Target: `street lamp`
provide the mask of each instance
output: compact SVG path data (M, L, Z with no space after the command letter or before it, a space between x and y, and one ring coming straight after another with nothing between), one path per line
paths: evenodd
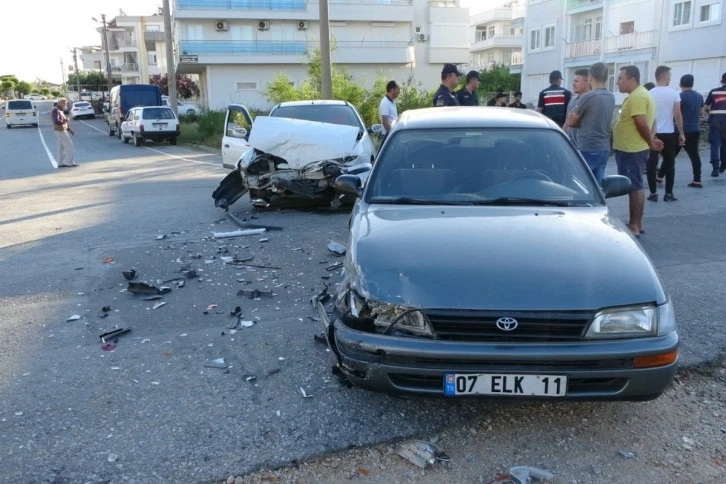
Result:
M111 69L109 48L108 41L108 31L105 13L100 15L102 20L100 22L93 16L92 19L95 23L101 23L103 28L102 31L102 45L105 53L106 59L107 83L108 91L110 97L110 92L112 88L112 74Z

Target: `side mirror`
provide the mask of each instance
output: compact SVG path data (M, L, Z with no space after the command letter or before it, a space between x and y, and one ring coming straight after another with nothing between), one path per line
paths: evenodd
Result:
M336 178L334 185L335 190L339 192L339 193L353 195L359 198L362 194L362 182L360 177L356 175L342 175Z
M248 132L245 128L241 127L233 127L228 130L228 135L231 137L242 139L247 139Z
M618 175L612 175L604 178L601 183L601 188L606 199L622 196L630 193L632 189L630 179L624 176Z
M380 124L374 124L369 128L368 129L369 134L375 133L376 134L383 135L385 131L383 125L379 123Z

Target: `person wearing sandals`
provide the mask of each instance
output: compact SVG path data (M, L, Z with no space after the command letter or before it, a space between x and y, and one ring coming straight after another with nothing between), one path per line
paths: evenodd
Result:
M701 177L701 172L702 166L698 148L700 136L700 118L703 113L704 100L701 94L693 90L694 82L694 76L690 74L686 74L681 77L680 84L681 111L683 119L683 126L685 133L685 143L684 148L689 157L692 165L693 175L693 181L687 185L693 188L702 188ZM676 147L676 156L680 152L681 146Z
M675 156L678 145L686 144L680 104L681 104L680 94L669 86L671 78L670 68L666 66L658 66L655 73L656 81L656 87L650 90L650 94L655 101L656 113L656 137L662 141L664 146L661 152L663 159L662 168L665 175L665 194L663 198L664 202L678 201L673 192L675 173ZM658 154L651 152L647 165L647 177L650 194L646 199L655 203L658 199L657 188L657 176ZM674 120L677 131L674 128Z

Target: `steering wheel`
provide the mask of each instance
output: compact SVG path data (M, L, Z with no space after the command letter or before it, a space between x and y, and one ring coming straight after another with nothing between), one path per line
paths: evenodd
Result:
M537 179L545 181L553 182L553 180L548 176L538 171L525 171L521 173L510 178L509 181L512 181L520 179Z

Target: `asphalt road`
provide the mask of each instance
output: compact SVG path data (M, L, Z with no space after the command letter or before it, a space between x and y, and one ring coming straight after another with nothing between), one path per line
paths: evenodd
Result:
M308 299L336 276L325 267L339 260L325 249L328 239L344 242L347 217L345 212L276 210L253 212L246 197L233 206L235 215L284 229L257 236L214 240L210 232L236 230L213 205L211 193L225 173L217 156L163 143L137 148L107 136L103 120L75 122L78 168L56 169L43 144L44 139L53 155L56 146L48 120L49 103L42 103L41 128L0 129L0 353L0 482L207 482L340 449L438 432L499 408L498 402L398 399L345 387L330 372L330 354L312 336L321 330ZM691 169L683 154L678 159L677 203L648 203L642 245L651 256L674 299L683 339L682 365L694 365L714 359L726 346L723 326L726 314L722 285L725 279L724 224L726 217L726 177L711 180L707 170L702 191L686 188ZM178 271L189 267L201 275L163 295L161 307L128 292L121 271L133 268L140 274L138 280L152 283L185 276ZM132 327L112 352L102 350L99 335L112 329ZM254 326L228 330L236 305ZM274 291L275 296L249 299L238 290ZM268 267L236 267L226 262L235 255L251 264ZM626 216L626 199L612 200L614 212ZM207 368L206 362L223 357L229 369ZM575 414L584 407L572 403ZM300 387L313 397L303 398Z

